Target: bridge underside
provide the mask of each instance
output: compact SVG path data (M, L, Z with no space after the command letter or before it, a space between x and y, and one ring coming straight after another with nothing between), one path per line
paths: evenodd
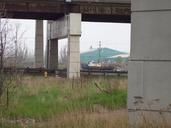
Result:
M49 20L56 20L68 13L81 13L82 15L82 21L104 22L117 22L130 23L130 11L131 5L128 3L111 3L91 2L76 2L68 3L60 1L54 2L40 2L36 1L32 2L23 0L22 1L8 0L5 2L1 1L0 4L0 12L4 13L3 17L21 19L28 19Z
M81 21L98 22L111 22L126 23L130 23L131 7L130 0L72 0L72 2L66 2L66 0L0 0L0 17L6 18L25 19L36 19L36 25L35 60L35 67L39 68L43 66L43 25L43 20L48 20L48 25L47 30L48 37L46 57L46 67L50 69L57 69L58 61L58 40L64 38L68 38L68 59L67 70L69 78L76 77L80 77L80 60L79 53L80 55L79 46L81 34Z

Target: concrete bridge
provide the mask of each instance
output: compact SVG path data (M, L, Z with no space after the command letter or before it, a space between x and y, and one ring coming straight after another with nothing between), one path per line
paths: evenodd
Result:
M48 20L48 33L47 37L48 37L46 58L46 67L50 69L58 69L58 40L64 38L69 38L68 47L69 52L68 55L68 78L76 77L80 77L80 61L79 41L81 34L81 21L106 22L111 22L130 23L131 5L129 0L0 0L0 9L2 17L12 18L25 19L37 19L36 26L36 31L35 54L35 67L44 67L43 60L43 20Z
M35 63L37 68L43 66L43 24L42 20L44 19L48 20L48 30L47 57L46 64L48 68L56 69L58 64L58 57L57 53L58 45L58 39L68 38L68 78L80 77L80 68L79 45L81 33L81 21L117 22L126 23L130 23L130 5L132 6L131 30L132 35L131 40L131 53L129 65L128 79L129 83L128 90L128 105L129 115L132 123L141 121L142 111L144 116L148 116L148 120L152 119L157 123L160 118L170 121L171 117L170 113L171 111L171 97L170 99L171 91L171 50L171 31L170 27L171 19L171 0L131 0L131 5L129 0L68 0L64 1L60 0L0 0L0 10L3 17L29 19L37 19L36 32L35 55L36 59Z
M65 2L68 0L1 0L0 3L0 11L5 11L5 17L11 18L28 19L50 20L56 20L65 15L69 13L81 13L82 15L82 21L92 21L97 22L95 21L102 22L124 22L129 23L130 21L130 1L128 0L72 0L72 2Z

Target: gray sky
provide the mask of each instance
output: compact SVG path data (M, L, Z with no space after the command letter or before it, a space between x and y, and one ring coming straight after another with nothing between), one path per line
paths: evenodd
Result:
M82 52L87 51L90 47L91 45L93 48L97 48L99 45L99 41L101 41L102 47L106 47L130 53L130 30L131 32L130 24L111 23L102 23L86 22L82 22L82 33L80 45L80 51ZM31 52L34 52L35 25L35 21L33 20L11 20L13 24L14 23L20 23L22 31L26 31L24 37L25 42L27 47L28 47ZM65 39L59 41L59 50L64 46L67 44L67 40ZM46 22L44 22L45 34L44 40L46 41Z

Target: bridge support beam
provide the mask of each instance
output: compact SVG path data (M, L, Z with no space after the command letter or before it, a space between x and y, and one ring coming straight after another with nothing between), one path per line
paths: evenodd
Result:
M39 68L44 67L44 62L43 59L44 61L43 57L44 59L43 54L43 20L36 20L36 24L35 37L35 68Z
M48 62L48 67L46 68L51 69L55 70L58 69L58 39L52 39L48 41L48 52L47 50L48 54L48 61L47 64Z
M68 18L69 24L68 28L69 26L68 39L68 56L67 77L70 78L79 78L80 76L80 44L81 28L81 14L72 13L70 14L69 15L69 20Z
M81 20L82 18L80 13L70 13L61 18L56 21L49 21L48 24L47 36L48 40L47 51L47 60L48 64L47 64L49 69L54 69L52 68L57 67L57 59L56 61L57 52L55 49L57 50L57 47L55 43L58 41L55 39L59 39L68 38L68 45L67 70L67 77L70 78L79 78L80 76L80 46L81 28ZM53 43L51 42L55 42ZM52 49L50 50L48 49ZM53 52L52 50L53 49Z
M153 121L154 125L158 125L159 122L164 123L163 120L168 121L171 119L171 113L170 115L171 105L171 98L170 100L171 92L171 59L171 31L170 27L171 19L171 1L166 0L162 0L162 2L158 2L155 0L132 0L132 36L131 53L129 66L128 81L129 84L128 89L128 107L130 120L133 125L136 122L140 123L142 121L141 119L145 117L148 122Z

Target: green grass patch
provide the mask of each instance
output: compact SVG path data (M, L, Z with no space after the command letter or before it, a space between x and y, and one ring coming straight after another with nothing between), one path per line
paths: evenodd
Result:
M11 93L10 98L10 102L8 110L3 106L0 107L1 112L3 117L10 118L24 118L45 119L50 118L58 114L75 111L84 110L91 111L95 111L93 106L101 106L109 110L112 110L120 108L126 108L127 91L125 87L125 89L119 89L116 85L112 85L112 78L104 79L98 79L94 78L92 79L88 78L85 80L79 80L73 81L61 80L53 78L54 79L35 78L35 79L31 77L32 82L26 83L16 89L14 93ZM110 89L111 93L109 94L104 92L100 92L94 85L94 81L100 81L100 87L104 89ZM127 78L123 78L118 81L123 81ZM114 82L118 84L120 82Z
M65 103L63 107L66 107L66 110L71 111L77 109L81 109L85 108L86 110L93 111L94 106L98 105L108 109L108 110L112 110L120 108L125 108L126 106L127 93L126 90L114 90L111 94L101 93L91 94L93 95L82 97L84 98L79 98Z

